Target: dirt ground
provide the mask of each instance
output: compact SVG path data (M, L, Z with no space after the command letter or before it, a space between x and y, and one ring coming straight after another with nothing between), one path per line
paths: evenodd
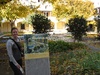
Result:
M5 47L5 45L0 43L0 75L13 75L13 72L9 65L8 57L7 54L7 50L3 47ZM24 63L25 63L23 58L23 65L24 67Z
M0 75L13 75L12 69L10 67L7 60L5 63L5 61L3 62L4 61L0 62Z
M4 61L1 61L0 59L0 75L13 75L13 72L10 66L9 67L9 63L8 60ZM25 69L24 66L24 60L23 63L23 69Z

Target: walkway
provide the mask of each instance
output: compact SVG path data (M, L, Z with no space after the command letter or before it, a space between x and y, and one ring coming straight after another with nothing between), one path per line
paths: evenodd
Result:
M89 38L84 38L82 42L83 43L89 47L92 51L100 51L100 48L94 47L96 46L91 45L91 43L95 43L98 42L96 43L100 42L99 40L96 40L92 38L93 39ZM66 33L65 35L53 35L48 38L50 40L55 40L53 41L62 40L66 42L73 42L74 40L74 39L67 35L66 37Z
M0 38L4 36L1 32L0 34Z
M94 52L100 51L100 48L98 48L94 46L87 42L84 42L85 46L86 45ZM98 42L96 43L100 42L100 41L95 41L91 43L95 43Z

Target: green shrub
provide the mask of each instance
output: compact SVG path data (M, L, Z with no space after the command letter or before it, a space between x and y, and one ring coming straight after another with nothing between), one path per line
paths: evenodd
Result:
M59 52L51 54L50 57L51 75L100 75L100 52L98 52L94 53L86 50L80 50L82 51L78 50L73 50L75 51L63 52Z
M77 16L79 15L75 16L76 17L72 18L68 21L68 25L71 33L75 40L80 41L81 41L83 36L86 35L87 27L87 23L86 19L82 16Z
M71 42L57 41L50 41L48 42L49 46L49 50L51 53L54 52L65 52L69 50L82 49L86 48L86 45L85 45L81 43L75 43Z
M82 61L80 63L84 70L89 70L87 71L91 70L95 70L100 71L100 53L96 52L92 53L90 53L84 57Z
M70 45L71 45L71 49L75 50L76 49L80 49L78 50L83 49L89 48L85 45L85 44L77 42L73 43L75 42L71 42Z
M51 21L45 16L41 14L35 14L30 16L31 21L30 21L32 25L34 30L35 30L35 33L47 33L48 30L51 29Z
M62 41L49 41L48 45L49 43L49 48L50 52L61 52L69 50L71 48L69 44L69 43Z

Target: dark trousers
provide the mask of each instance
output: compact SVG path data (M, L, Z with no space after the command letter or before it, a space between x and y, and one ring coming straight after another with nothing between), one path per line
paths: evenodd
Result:
M19 70L12 62L9 62L10 66L12 69L14 73L14 75L23 75L21 71L20 72L20 68ZM17 61L20 66L22 67L22 59L21 59Z

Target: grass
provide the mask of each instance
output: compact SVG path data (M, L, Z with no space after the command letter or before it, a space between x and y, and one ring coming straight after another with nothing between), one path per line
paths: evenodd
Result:
M93 53L89 51L85 50L80 50L82 51L76 50L75 51L63 52L54 53L50 55L51 72L51 75L100 75L99 69L100 71L100 66L99 62L100 64L100 58L99 60L100 56L100 52L98 53ZM96 61L99 61L97 62L96 63L95 65L94 62Z

